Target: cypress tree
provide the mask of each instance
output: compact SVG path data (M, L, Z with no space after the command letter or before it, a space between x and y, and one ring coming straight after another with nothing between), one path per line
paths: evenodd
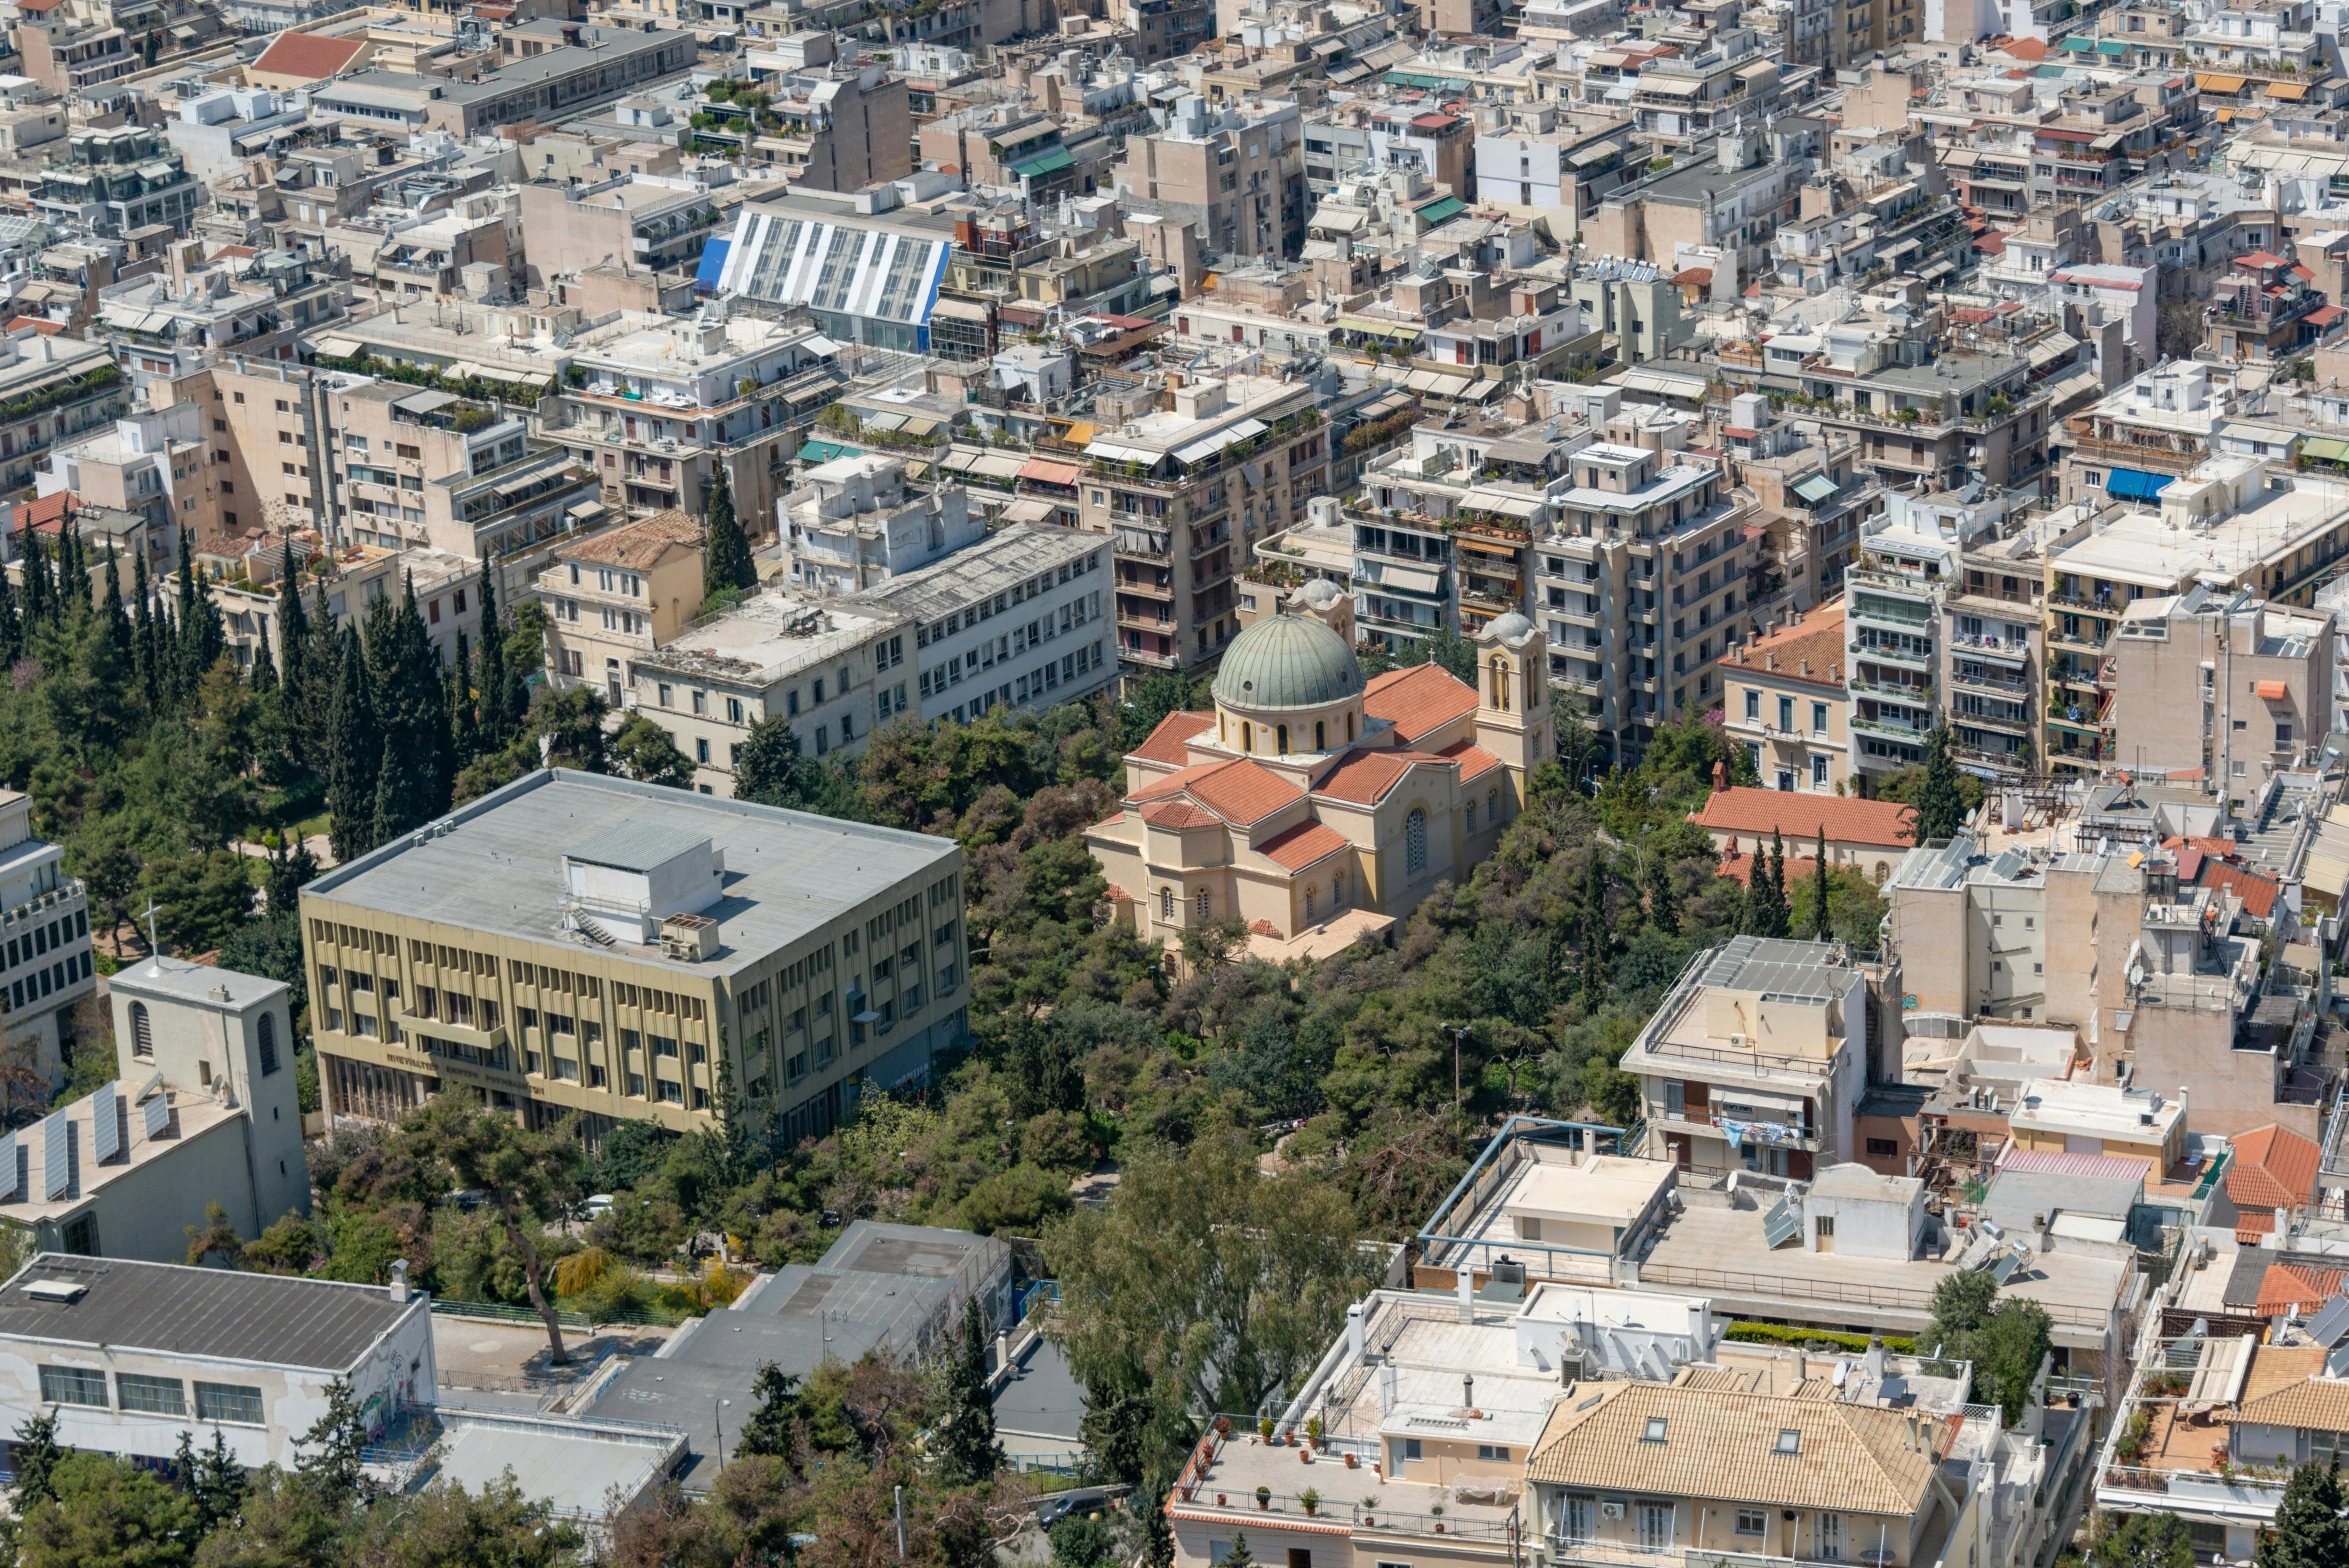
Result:
M987 1339L976 1296L966 1298L961 1340L949 1370L948 1408L941 1427L941 1456L966 1482L977 1483L992 1479L1003 1458L996 1436L987 1366Z
M1816 858L1813 881L1814 903L1814 937L1824 940L1829 936L1832 928L1829 911L1829 879L1823 821L1818 825L1815 849Z
M705 597L730 589L746 590L756 585L756 573L747 538L736 516L725 470L721 463L708 498L705 514Z
M157 637L144 549L134 552L131 650L134 681L150 711L158 711L162 704L158 682Z
M491 565L484 561L479 584L481 639L478 686L480 707L480 746L485 752L501 748L510 740L513 727L521 716L507 711L508 690L504 638Z
M178 628L179 695L184 699L193 695L204 677L226 650L225 626L218 607L210 595L210 576L199 564L189 577L191 597Z
M297 765L307 765L309 758L309 728L313 673L303 666L309 640L307 618L300 592L299 572L292 553L290 533L283 546L279 611L279 641L281 706L287 752Z
M274 691L279 686L279 675L267 640L265 636L256 641L251 673L251 688L256 694Z
M1651 853L1646 860L1645 866L1649 921L1660 932L1666 935L1678 935L1681 925L1677 891L1672 884L1669 859L1659 853Z
M1951 736L1947 723L1937 723L1929 739L1924 774L1913 802L1915 842L1921 845L1954 837L1963 827L1967 812L1955 762L1950 752Z
M106 645L104 660L109 667L119 668L126 661L135 665L131 628L123 600L116 552L110 545L104 569L104 596L99 634Z
M311 766L316 769L324 766L319 751L330 723L332 692L342 654L339 628L328 602L324 579L314 585L312 601L303 625L307 641L302 658L307 697L304 728Z
M78 622L88 613L90 606L89 583L81 539L70 506L61 524L57 559L58 603L61 624L68 620Z
M338 862L345 862L373 847L378 788L376 780L384 752L358 632L347 627L342 632L323 761L331 819L329 843Z
M1749 883L1749 899L1752 909L1751 927L1754 935L1778 939L1787 935L1789 923L1784 886L1784 861L1782 840L1774 829L1772 849L1767 857L1757 852Z
M45 543L36 529L26 529L20 566L23 584L25 625L28 636L34 628L48 620L50 615Z
M472 655L468 634L461 629L456 634L453 667L450 673L448 701L450 720L450 749L454 768L461 769L477 755L477 736L471 681L473 676Z

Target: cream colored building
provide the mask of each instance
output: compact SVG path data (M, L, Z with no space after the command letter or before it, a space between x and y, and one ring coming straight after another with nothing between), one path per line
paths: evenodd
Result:
M1366 682L1350 645L1351 602L1327 583L1300 588L1289 612L1258 621L1232 641L1218 670L1214 713L1176 712L1126 759L1128 790L1122 815L1087 831L1087 844L1109 881L1116 914L1149 941L1176 945L1184 931L1232 917L1247 923L1253 949L1271 958L1342 949L1405 918L1440 880L1461 878L1490 852L1522 804L1525 776L1554 746L1538 633L1521 616L1503 616L1477 637L1480 684L1474 689L1432 664L1404 668Z
M557 688L598 687L609 707L622 707L629 682L628 661L664 646L703 609L704 557L702 525L679 511L669 510L595 534L556 549L553 564L539 576L538 591L550 617L546 643L549 677Z
M534 773L308 884L300 904L325 1107L332 1118L393 1118L449 1085L463 1085L535 1126L580 1112L591 1136L629 1119L686 1131L712 1126L725 1073L752 1115L793 1139L827 1132L862 1092L922 1080L936 1051L964 1038L967 979L958 847L950 841L562 769Z
M1724 729L1733 742L1745 746L1764 788L1841 794L1849 773L1849 696L1843 679L1844 609L1839 598L1772 633L1745 644L1724 657L1719 669L1725 700Z
M2277 770L2298 770L2314 760L2324 740L2332 705L2334 634L2329 611L2284 610L2242 590L2214 591L2198 582L2179 595L2133 600L2122 612L2106 654L2107 713L2117 765L2145 777L2198 775L2206 787L2224 773L2232 794L2254 795Z
M202 409L190 401L164 409L133 410L106 429L52 451L47 468L33 477L41 496L70 491L79 507L110 507L139 515L145 522L151 576L171 569L175 562L177 532L184 527L194 538L207 538L218 529L217 504L202 427Z

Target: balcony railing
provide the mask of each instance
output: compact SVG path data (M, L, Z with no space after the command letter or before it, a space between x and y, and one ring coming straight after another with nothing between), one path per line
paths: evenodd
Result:
M1554 1568L1854 1568L1855 1564L1873 1568L1893 1568L1899 1554L1869 1544L1840 1559L1777 1556L1765 1553L1701 1548L1684 1545L1643 1546L1633 1541L1574 1539L1553 1532L1547 1539L1547 1558Z
M0 920L0 928L12 927L20 923L37 921L53 910L79 906L86 898L85 885L77 879L61 879L56 888L9 910Z

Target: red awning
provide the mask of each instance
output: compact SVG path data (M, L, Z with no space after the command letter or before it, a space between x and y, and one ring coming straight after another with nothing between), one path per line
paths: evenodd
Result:
M2262 680L2255 683L2255 695L2264 700L2284 700L2288 695L2286 683L2280 680Z
M1051 462L1039 458L1029 460L1020 468L1016 477L1023 480L1031 479L1058 485L1075 486L1083 472L1076 466Z

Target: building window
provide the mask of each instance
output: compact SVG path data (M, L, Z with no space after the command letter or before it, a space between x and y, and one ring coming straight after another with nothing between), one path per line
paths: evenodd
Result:
M1209 890L1202 889L1196 893L1195 903L1197 918L1204 923L1212 918L1212 896Z
M1416 875L1425 871L1428 859L1426 814L1423 810L1415 809L1406 818L1404 838L1405 838L1406 875Z
M135 1058L142 1060L151 1060L154 1055L150 1016L148 1010L142 1002L133 1001L129 1009L133 1040L133 1053Z
M200 1381L194 1383L198 1420L255 1425L265 1425L262 1394L258 1387L214 1384Z
M1898 1149L1896 1140L1870 1137L1865 1140L1865 1152L1869 1157L1888 1158L1897 1157Z
M1172 922L1174 916L1174 908L1175 894L1171 888L1161 888L1161 920Z
M115 1378L120 1407L123 1411L184 1418L187 1412L184 1385L180 1379L121 1373Z
M279 1070L274 1014L266 1012L259 1018L257 1029L257 1047L261 1073L268 1076Z
M110 1408L106 1373L100 1369L43 1365L38 1369L43 1403Z

